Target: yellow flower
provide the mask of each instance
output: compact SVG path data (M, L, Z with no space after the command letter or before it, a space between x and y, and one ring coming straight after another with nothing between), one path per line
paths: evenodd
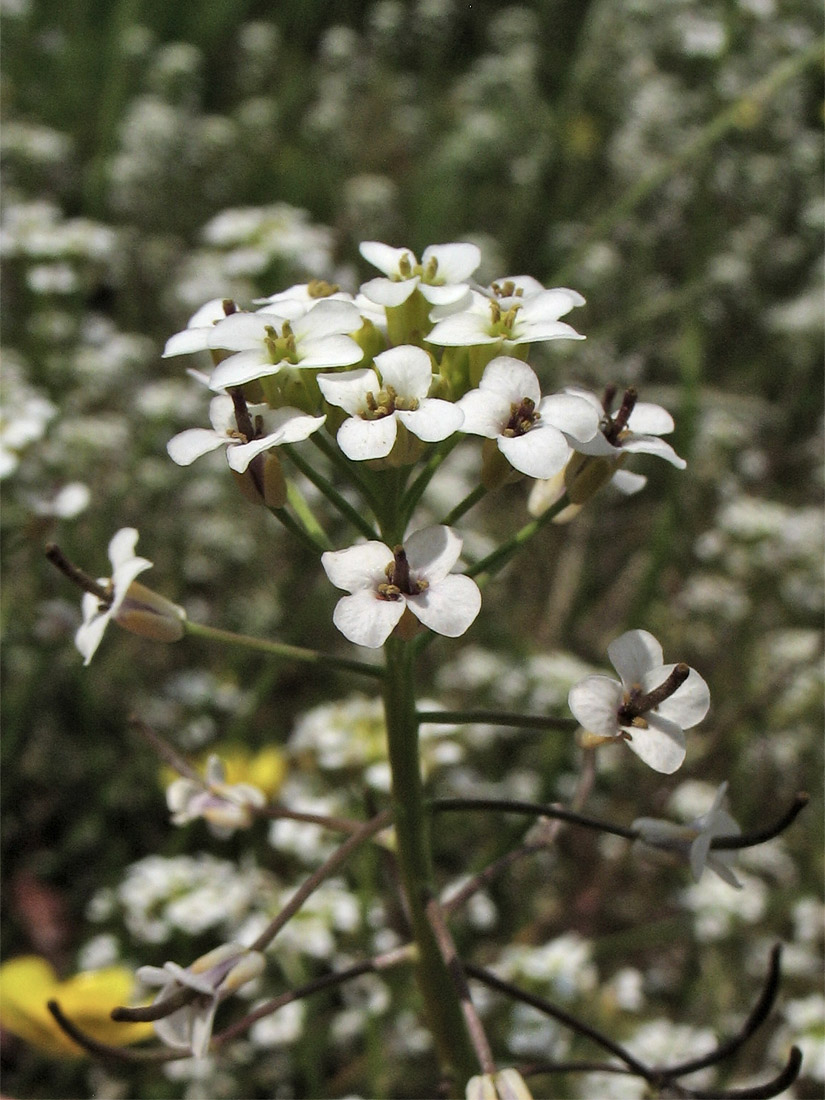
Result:
M4 963L0 968L0 1026L52 1056L73 1058L84 1056L84 1052L60 1029L47 1007L47 1000L57 1000L66 1015L84 1032L95 1039L113 1045L127 1045L150 1037L153 1033L151 1024L114 1022L110 1017L111 1009L129 1003L135 984L133 973L122 966L80 973L61 981L49 963L39 956L20 956Z

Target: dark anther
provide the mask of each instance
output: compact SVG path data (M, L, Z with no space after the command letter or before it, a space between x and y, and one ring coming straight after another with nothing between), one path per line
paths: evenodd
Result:
M614 400L616 395L617 389L616 385L612 383L608 383L605 388L602 401L602 406L606 417L610 418Z
M621 725L630 725L637 718L654 709L673 694L688 678L690 670L688 664L682 663L676 665L662 685L643 695L638 688L631 690L627 699L618 710L618 720Z
M618 445L621 434L626 430L628 421L637 401L638 394L634 388L628 388L624 393L621 406L604 432L606 438L613 446Z

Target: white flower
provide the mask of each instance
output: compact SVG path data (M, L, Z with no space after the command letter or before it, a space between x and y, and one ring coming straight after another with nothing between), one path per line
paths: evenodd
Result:
M540 291L523 299L516 299L504 310L498 301L476 291L472 291L470 304L464 309L438 320L426 338L428 342L441 346L464 346L499 345L505 351L524 344L562 338L577 339L585 338L569 325L558 319L573 308L584 304L584 298L574 291L564 287Z
M202 817L209 823L216 835L226 836L236 829L249 827L254 819L254 809L263 806L266 800L264 793L257 787L247 783L227 784L225 766L219 757L213 754L208 757L204 782L182 777L174 780L167 789L166 796L168 807L172 814L172 822L177 825L183 825Z
M466 1100L533 1100L532 1095L520 1073L511 1067L492 1074L476 1075L469 1079L466 1086L465 1094Z
M383 272L385 277L378 277L363 284L360 289L369 300L380 306L395 307L404 303L417 288L431 305L453 305L465 298L468 292L465 282L481 262L480 250L474 244L462 243L429 246L424 250L420 264L410 249L392 247L376 241L366 241L359 246L361 254L367 261Z
M622 682L603 676L589 676L571 689L568 700L571 711L587 733L597 741L618 738L625 740L631 750L656 771L671 775L681 764L686 755L684 730L692 727L703 719L709 707L709 689L701 676L686 665L664 665L662 647L651 634L643 630L630 630L609 644L607 653Z
M227 317L227 308L234 308L227 300L215 298L209 301L199 308L190 318L185 329L169 338L165 346L163 357L169 357L206 350L210 347L210 338L216 323Z
M355 644L375 649L385 642L408 608L428 629L449 637L458 637L468 629L480 610L481 596L477 585L470 577L449 573L461 553L462 540L450 527L432 526L414 533L394 552L381 542L371 541L342 550L322 554L322 564L331 583L351 593L336 604L333 620L340 631Z
M586 455L618 458L624 453L649 453L661 457L679 469L684 469L686 464L660 436L672 432L675 426L671 415L661 406L651 403L635 401L635 391L627 391L619 411L612 416L595 394L575 387L568 387L566 392L587 400L603 419L599 431L591 440L574 448Z
M113 568L112 578L100 578L99 583L111 592L111 601L107 606L93 593L85 592L82 599L83 622L75 636L75 644L84 658L84 664L88 665L100 642L110 619L116 618L125 599L128 589L138 575L153 565L145 558L134 556L138 533L135 528L123 528L116 533L109 543L108 555Z
M502 355L491 361L485 369L478 388L464 395L456 404L465 416L461 431L496 440L498 448L516 470L535 478L549 478L563 467L570 454L568 435L582 442L593 438L598 428L599 416L587 402L566 393L556 394L542 399L537 375L523 361Z
M399 423L425 442L441 441L454 433L463 421L463 414L455 404L427 396L432 382L432 366L430 356L419 347L402 345L378 354L374 361L377 370L364 369L334 374L320 374L316 380L327 402L345 410L351 415L338 429L337 440L342 451L353 460L379 459L390 454L397 436Z
M217 1005L220 1001L263 972L265 965L264 955L237 944L225 944L197 959L190 967L184 968L173 962L166 962L163 967L145 966L138 969L137 978L148 986L161 986L161 990L155 1000L156 1004L172 997L183 988L193 989L197 994L189 1003L153 1023L155 1030L161 1040L172 1048L190 1051L195 1057L202 1058L207 1054Z
M359 330L362 322L358 309L350 302L326 298L309 307L302 301L283 301L254 313L235 313L216 323L209 336L209 348L235 352L219 363L212 375L210 387L217 391L275 374L286 367L325 368L353 365L364 356L360 346L347 334Z
M227 445L227 461L232 470L242 474L258 454L282 444L299 442L307 438L325 422L325 416L312 417L293 407L284 407L269 413L270 426L276 430L249 441L237 428L232 397L220 395L212 399L209 412L212 430L196 428L186 430L173 437L167 444L168 455L179 465L187 466L203 455ZM249 413L254 418L259 408L263 409L267 406L252 406Z
M684 826L655 818L638 818L632 824L632 829L639 831L639 842L655 848L682 854L689 859L694 880L699 880L706 866L734 888L742 888L731 867L735 856L732 850L711 850L711 841L718 836L738 836L741 832L740 827L727 811L726 806L727 781L719 786L710 810Z

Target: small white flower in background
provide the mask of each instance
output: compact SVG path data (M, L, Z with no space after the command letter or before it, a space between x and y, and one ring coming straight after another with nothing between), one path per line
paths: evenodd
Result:
M384 277L378 277L363 284L360 289L362 294L375 304L386 307L400 306L418 289L427 301L434 306L454 306L468 295L468 288L465 282L481 263L481 253L477 246L469 243L457 243L429 246L423 251L421 263L408 248L395 248L374 240L360 243L359 249L363 258L384 273Z
M538 378L530 367L520 360L502 355L491 361L485 369L478 388L465 394L456 404L465 416L460 431L495 439L498 448L513 468L534 478L548 478L565 466L571 450L568 438L583 442L593 438L598 429L599 417L588 403L567 393L561 393L542 398Z
M83 620L75 635L75 643L87 666L99 645L109 621L113 619L122 627L131 632L157 641L170 642L179 640L184 634L185 613L183 609L135 580L138 575L152 566L151 562L134 554L139 532L133 528L123 528L109 542L108 554L113 567L112 578L99 578L97 582L102 592L84 591L81 605Z
M168 808L172 814L172 822L177 825L184 825L199 818L206 819L215 835L226 837L236 829L248 828L255 819L255 810L265 804L267 798L260 789L248 783L227 784L224 762L215 754L209 756L203 782L183 777L174 780L167 789L166 796Z
M432 362L428 353L415 346L401 345L376 355L374 362L377 369L362 369L335 374L319 374L316 380L327 402L343 409L351 415L338 429L337 440L342 451L353 460L379 459L389 455L396 440L399 422L426 443L444 440L459 428L464 418L458 406L448 401L427 397L432 381Z
M512 1067L493 1074L476 1075L467 1082L465 1094L466 1100L533 1100L532 1095L520 1073Z
M342 550L322 554L322 564L331 583L351 593L336 604L333 620L340 631L355 644L375 649L384 643L408 609L429 629L448 637L458 637L468 629L480 610L481 594L475 582L467 576L449 573L461 554L462 540L450 527L434 526L415 532L393 551L381 542L371 541Z
M227 445L226 455L230 469L242 474L257 455L278 445L299 442L307 438L325 422L325 416L312 417L295 408L285 407L272 411L266 406L251 406L249 411L252 418L266 410L269 424L275 430L249 441L237 428L232 398L227 395L219 395L212 399L209 412L212 430L198 428L188 429L173 437L167 444L168 455L179 465L187 466L203 455Z
M333 300L349 302L353 302L353 297L350 293L343 291L335 284L329 283L323 280L315 279L308 283L294 284L290 287L267 297L253 300L255 304L273 306L285 301L296 301L304 303L307 308L321 300Z
M706 813L683 825L654 818L638 818L632 824L632 828L639 832L638 843L662 850L675 852L689 859L693 878L698 882L706 866L712 870L728 884L739 889L741 885L731 867L736 855L733 850L711 850L711 843L715 836L740 836L741 830L738 824L727 811L727 782L723 782L718 789L711 807Z
M363 350L349 334L358 330L363 322L358 309L350 302L326 298L308 307L303 301L283 301L253 313L234 313L215 324L209 336L209 349L234 352L221 361L212 374L210 387L217 391L275 374L284 368L327 368L352 365L363 358Z
M700 722L708 711L710 700L707 684L697 672L686 665L664 665L662 647L648 631L632 629L610 643L607 652L622 682L603 676L589 676L571 689L568 699L570 709L585 731L587 745L614 739L624 739L631 750L656 771L669 775L680 766L686 755L685 731Z
M223 320L234 307L234 304L224 299L216 298L207 302L196 311L190 318L185 329L175 334L168 339L164 348L163 357L170 357L209 349L211 334L217 322Z
M197 959L190 967L184 968L173 962L166 962L163 967L143 966L137 970L137 978L147 986L160 986L161 990L155 1000L156 1004L167 1000L184 988L192 989L196 994L193 1000L169 1015L154 1022L154 1027L159 1039L174 1049L189 1050L194 1057L202 1058L208 1053L215 1013L219 1002L262 973L265 967L264 955L237 944L225 944Z
M543 290L523 299L517 299L504 310L498 301L476 291L472 291L470 305L439 320L426 337L427 342L440 346L465 346L498 345L506 352L519 345L556 339L585 339L571 325L558 320L573 308L584 304L584 298L575 291L565 288ZM441 311L435 311L430 315L433 320L443 316Z

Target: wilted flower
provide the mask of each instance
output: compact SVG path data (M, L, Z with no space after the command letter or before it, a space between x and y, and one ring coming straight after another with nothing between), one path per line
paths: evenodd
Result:
M183 635L185 614L182 608L135 581L136 577L153 564L146 559L134 555L138 534L135 528L123 528L110 541L108 552L113 568L112 578L99 578L95 591L84 591L82 602L83 621L75 636L75 644L84 658L84 664L89 664L111 619L131 632L160 641L169 642L179 640Z
M631 825L639 834L638 843L662 850L675 852L689 859L692 875L697 882L706 866L734 888L742 888L731 867L735 856L732 850L711 850L711 841L718 836L738 836L741 832L739 825L726 810L728 782L723 782L719 787L711 807L706 813L683 825L653 818L638 818Z
M260 417L259 429L262 435L250 440L238 429L232 397L220 395L212 399L209 412L212 429L193 428L185 430L172 438L167 445L168 454L178 465L187 466L203 455L223 446L227 447L227 462L232 470L242 474L256 456L275 446L303 441L324 423L326 416L312 417L295 408L285 407L269 412L267 418L274 431L263 434L263 412L268 406L254 406L249 409L250 417Z
M535 478L548 478L563 467L571 452L568 436L582 442L593 438L598 428L598 415L587 402L565 392L542 398L538 378L530 367L518 359L502 356L491 361L485 369L478 388L467 393L456 403L465 416L460 430L495 440L498 449L514 469Z
M463 414L454 403L427 396L432 382L432 362L426 351L411 345L402 345L378 354L374 361L376 369L365 369L318 376L318 384L326 400L351 414L338 430L337 441L342 451L353 460L379 459L389 455L396 441L399 423L425 442L437 442L453 434L463 421Z
M384 277L378 277L362 285L361 292L370 300L380 306L395 307L404 303L417 288L430 305L453 305L463 299L469 292L465 282L481 263L481 253L477 246L469 243L457 243L429 246L423 251L421 263L408 248L397 248L375 241L361 242L359 249L365 259L384 273Z
M209 756L203 782L183 777L174 780L167 789L166 795L168 808L172 813L172 823L182 825L203 817L218 836L228 836L235 829L248 828L254 820L255 809L265 805L266 797L260 789L248 783L230 784L226 782L226 771L223 761L215 754Z
M342 550L322 554L322 564L331 583L352 593L338 601L333 618L335 625L353 643L371 648L380 647L399 623L408 608L425 627L450 638L462 635L476 618L481 606L481 593L472 578L449 573L461 553L462 540L450 527L432 526L416 532L393 551L381 542L371 541Z
M586 732L588 745L615 739L625 740L629 748L655 770L667 774L674 772L682 763L686 754L684 730L692 727L703 719L709 707L709 689L701 676L685 664L664 665L662 647L648 631L630 630L609 644L608 655L622 682L602 676L589 676L571 689L568 700L571 710Z
M225 944L202 956L186 969L173 962L166 962L163 967L145 966L138 969L137 976L145 985L162 987L154 1003L164 1002L184 988L195 990L195 995L189 1003L153 1023L159 1039L172 1048L190 1051L197 1058L207 1055L216 1010L219 1002L262 973L265 967L265 959L263 955L239 944Z

